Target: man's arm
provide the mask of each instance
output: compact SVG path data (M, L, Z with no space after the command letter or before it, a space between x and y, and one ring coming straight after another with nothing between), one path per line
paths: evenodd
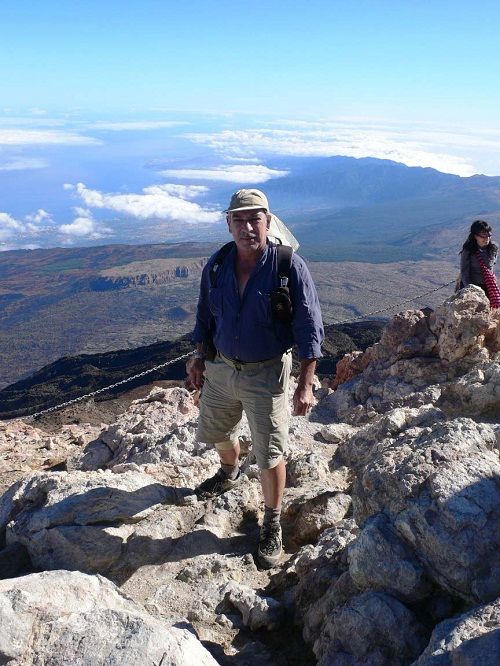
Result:
M298 349L300 361L300 370L297 388L293 397L294 415L304 415L308 413L314 404L313 390L313 383L317 360L322 356L321 349L324 333L318 296L311 276L307 267L303 260L295 254L291 274L291 293L294 311L292 326L294 340Z
M210 321L211 315L208 302L209 294L209 264L207 263L204 268L202 273L199 298L197 308L195 328L193 334L193 341L196 345L195 355L188 364L188 378L194 388L200 390L203 384L205 366L204 353L204 344L210 334Z
M294 342L297 346L300 360L307 359L317 359L322 357L321 347L324 337L324 332L319 301L315 286L307 266L301 257L293 255L290 277L290 291L293 307L292 329Z
M298 380L298 384L295 392L293 398L294 415L306 415L310 410L314 404L313 389L312 391L314 377L316 366L316 359L310 358L312 359L302 359L300 363L300 372Z
M204 379L205 362L203 354L203 343L196 343L196 350L194 358L192 358L188 366L188 377L191 384L195 389L200 390L202 387Z

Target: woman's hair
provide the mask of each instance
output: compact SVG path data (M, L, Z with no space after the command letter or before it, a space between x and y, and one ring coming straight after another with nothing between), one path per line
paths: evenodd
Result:
M477 220L472 223L469 235L464 244L461 250L466 250L473 255L478 249L478 245L475 236L482 233L491 233L492 229L488 222L481 220ZM498 251L498 247L490 241L490 242L485 249L490 257Z

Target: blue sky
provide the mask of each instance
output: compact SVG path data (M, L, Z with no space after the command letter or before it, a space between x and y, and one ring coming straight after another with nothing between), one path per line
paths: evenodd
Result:
M208 225L220 219L222 188L258 185L287 172L282 159L334 155L371 156L468 176L477 173L500 176L500 59L499 55L500 2L383 0L327 1L196 1L183 4L168 0L2 0L0 8L0 249L102 242L159 240L142 226L150 219L149 230L161 219L165 225Z
M462 122L474 125L498 122L500 66L498 43L500 4L488 1L396 0L319 1L199 0L183 3L166 0L70 0L4 0L0 7L0 72L2 105L16 110L36 106L54 111L76 107L113 111L163 109L185 112L208 111L219 113L227 111L312 117L348 114L406 121Z

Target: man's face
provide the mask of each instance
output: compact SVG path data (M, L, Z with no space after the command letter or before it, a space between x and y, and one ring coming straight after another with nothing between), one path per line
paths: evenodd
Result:
M238 249L244 252L256 252L264 249L266 244L267 233L269 226L270 216L262 209L235 211L229 213L227 219L229 231L232 234Z

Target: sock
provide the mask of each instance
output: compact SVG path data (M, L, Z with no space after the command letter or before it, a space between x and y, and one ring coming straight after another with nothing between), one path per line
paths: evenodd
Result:
M265 506L265 510L263 522L263 527L273 527L278 528L280 525L281 508L277 509L272 508Z
M229 464L221 463L221 467L228 479L233 480L234 480L238 477L239 473L239 466L237 462L234 466Z

